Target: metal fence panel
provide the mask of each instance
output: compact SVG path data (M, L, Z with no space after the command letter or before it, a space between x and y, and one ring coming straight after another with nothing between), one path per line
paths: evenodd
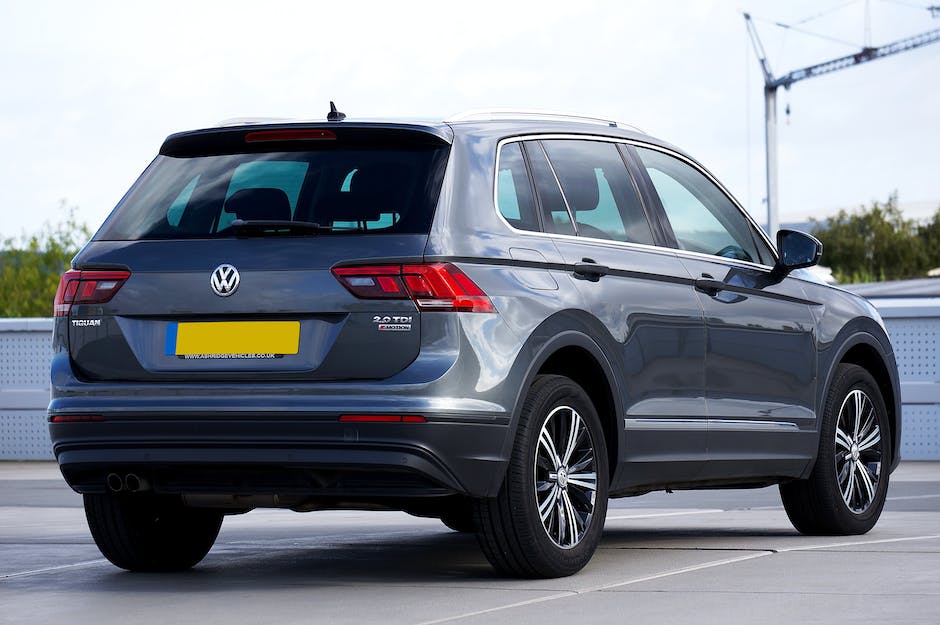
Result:
M871 300L884 318L893 344L901 378L902 412L903 426L901 448L902 458L912 460L940 460L940 323L940 298L882 298ZM53 457L48 438L45 411L49 395L49 374L52 319L0 319L0 460L49 459Z
M909 404L903 406L902 441L900 453L903 460L940 460L940 404Z
M0 460L23 460L52 459L53 455L49 439L46 420L46 409L49 399L52 319L0 319Z
M54 459L47 426L46 409L39 410L0 410L0 460L49 460Z
M940 379L938 372L938 349L940 341L940 317L935 318L896 318L885 320L894 347L901 379L905 381L935 381Z

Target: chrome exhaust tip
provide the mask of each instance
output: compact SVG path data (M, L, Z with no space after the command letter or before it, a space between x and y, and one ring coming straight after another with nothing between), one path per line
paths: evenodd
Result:
M124 481L117 473L111 473L107 475L106 482L109 491L114 492L119 492L125 489L125 485Z
M142 478L135 474L130 473L125 476L123 481L125 489L131 492L139 492L149 490L149 484L146 479Z

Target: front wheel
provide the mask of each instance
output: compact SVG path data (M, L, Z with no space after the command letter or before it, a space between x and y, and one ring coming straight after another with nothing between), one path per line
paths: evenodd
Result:
M816 464L809 478L780 485L780 492L784 507L795 528L802 533L820 535L843 535L864 534L872 528L880 517L886 498L891 460L890 431L886 407L878 385L868 371L856 365L842 364L837 369L827 398L820 427L820 441Z
M599 418L591 401L581 387L568 378L555 375L543 375L537 377L526 397L509 466L498 496L490 499L474 500L478 540L486 557L499 572L520 577L545 578L571 575L584 567L594 554L602 533L607 509L608 469L606 444Z
M84 506L89 527L96 544L103 555L116 566L131 571L177 571L189 569L203 559L214 543L222 522L222 513L186 507L176 498L142 494L85 494Z

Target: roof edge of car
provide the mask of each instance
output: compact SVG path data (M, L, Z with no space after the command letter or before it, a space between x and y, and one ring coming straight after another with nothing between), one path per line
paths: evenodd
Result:
M345 119L341 121L327 121L320 119L297 119L264 117L227 119L214 126L174 133L167 137L160 149L162 155L190 155L195 145L226 137L230 147L221 152L231 152L233 140L241 144L241 137L249 133L281 129L313 129L334 132L380 130L403 133L417 133L434 143L450 146L455 140L456 135L488 128L492 130L510 130L509 135L521 137L530 134L562 134L599 135L639 141L670 150L695 160L677 146L635 127L624 124L610 126L600 123L606 119L566 114L541 114L530 117L522 114L505 117L485 113L464 118L459 115L447 121L418 119L399 119L389 118ZM274 147L274 143L266 143L270 147Z

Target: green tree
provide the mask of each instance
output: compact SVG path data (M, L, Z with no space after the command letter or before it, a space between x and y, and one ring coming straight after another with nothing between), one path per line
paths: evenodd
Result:
M928 269L940 268L940 208L938 208L930 221L920 226L917 233L928 259Z
M55 225L46 222L38 233L17 238L6 238L0 244L0 317L47 317L52 315L54 298L60 276L69 266L72 258L91 235L87 226L78 222L75 215L75 207L64 208L66 215L63 221Z
M824 248L823 264L831 267L836 278L841 282L862 282L903 279L923 276L930 265L926 236L920 236L920 230L915 220L905 219L897 204L897 194L893 193L884 204L876 201L869 207L850 212L843 210L825 223L814 220L813 234L823 242Z

